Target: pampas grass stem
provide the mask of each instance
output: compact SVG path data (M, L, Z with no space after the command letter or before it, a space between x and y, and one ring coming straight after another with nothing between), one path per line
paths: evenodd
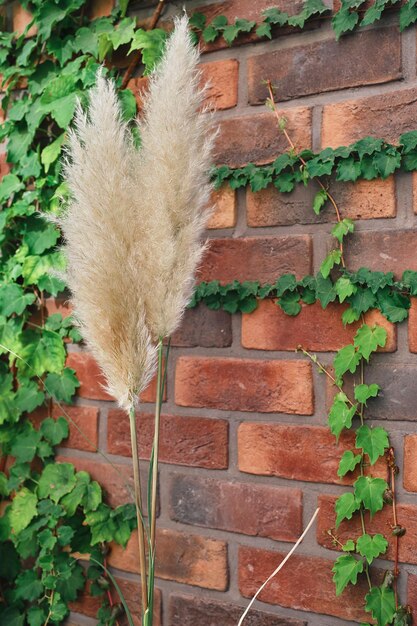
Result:
M154 438L152 454L152 477L151 500L151 507L150 518L151 528L150 539L153 556L155 556L156 511L157 497L158 464L159 456L159 441L160 421L161 407L163 396L163 378L162 374L163 364L163 342L160 338L158 345L158 359L157 382L157 390L155 408L154 433ZM165 367L167 367L167 359L166 361Z

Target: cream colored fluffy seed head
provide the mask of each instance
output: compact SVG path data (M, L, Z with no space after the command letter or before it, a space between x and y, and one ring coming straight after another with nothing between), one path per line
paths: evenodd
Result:
M84 337L102 369L108 383L108 388L122 407L128 409L148 383L155 370L155 342L161 337L169 336L177 327L192 293L195 272L204 248L200 238L210 213L207 208L210 192L209 173L214 135L211 130L211 116L201 109L205 93L199 86L198 51L192 44L188 30L188 21L185 17L176 21L175 29L168 41L164 57L150 80L149 92L144 102L144 117L139 126L142 141L140 152L135 151L130 131L122 121L116 93L112 84L99 74L96 87L91 93L87 112L77 109L74 128L69 135L68 157L64 168L72 199L60 220L65 242L64 249L68 262L67 283L71 291L74 310Z

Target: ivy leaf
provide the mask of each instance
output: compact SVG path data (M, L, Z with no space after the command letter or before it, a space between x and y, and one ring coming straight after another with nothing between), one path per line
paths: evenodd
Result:
M44 402L45 397L44 393L40 390L36 381L30 379L26 380L21 379L19 382L19 387L16 393L15 402L21 412L27 412L29 413L33 411Z
M233 43L234 40L238 37L239 33L239 28L235 25L228 25L226 26L225 26L222 34L224 39L229 46Z
M75 533L75 530L70 526L66 525L62 525L58 527L57 532L58 543L62 546L66 546L70 545L72 539Z
M66 603L75 601L79 590L83 588L85 584L85 580L82 567L78 564L73 565L75 566L69 566L64 574L59 579L56 586L56 590L64 601L62 611L65 609L64 617L68 611Z
M335 504L335 510L337 515L336 520L336 528L338 528L341 522L345 519L350 520L355 512L360 508L360 502L358 502L352 492L346 492L338 498Z
M23 241L28 247L30 255L40 255L46 250L56 245L57 242L60 236L60 233L56 226L38 217L35 217L28 220L27 229L23 237Z
M353 30L357 24L359 19L359 16L357 12L352 12L347 8L342 6L338 12L333 16L332 21L332 26L336 36L336 40L339 40L340 36L345 32Z
M339 299L340 303L343 303L345 299L355 293L357 288L350 280L349 278L341 276L336 282L334 286L336 292Z
M353 310L358 314L364 313L375 306L377 301L375 296L370 289L366 288L368 287L357 286L354 294L349 298L349 302Z
M354 182L359 178L361 171L361 166L360 161L356 161L352 156L348 157L348 158L340 160L337 167L337 172L336 181L350 181Z
M364 507L370 511L372 517L375 513L383 508L383 495L388 486L385 480L378 478L374 478L367 476L361 476L354 482L354 491L355 497L358 501L363 503Z
M362 384L355 386L354 393L355 399L362 404L366 404L368 399L372 398L377 396L380 390L380 386L374 383L370 385Z
M162 55L164 50L167 35L165 31L161 29L156 28L147 32L142 29L137 29L132 40L129 54L135 50L141 50L142 54L142 60L146 69L145 73L148 74L153 68Z
M47 617L47 611L39 606L31 606L27 613L27 617L29 626L43 626Z
M355 542L351 539L350 539L342 546L342 550L345 552L350 552L355 551Z
M380 555L385 553L387 549L388 545L388 541L382 535L378 533L373 536L367 535L369 534L364 534L357 539L357 551L365 558L370 565L374 559Z
M397 150L393 147L376 153L373 159L376 168L381 178L385 179L397 169L401 166L401 156Z
M0 315L7 317L15 313L20 316L29 305L33 303L35 299L35 295L32 293L25 293L22 287L16 283L6 285L0 289Z
M385 626L391 623L394 617L395 611L395 596L392 588L383 586L379 587L373 587L365 597L366 605L365 604L366 611L371 612L372 616L377 622L378 626Z
M313 201L313 210L316 215L319 215L328 198L328 195L325 189L320 189L316 194Z
M92 481L87 485L86 492L83 499L83 506L85 512L90 511L96 511L102 501L102 491L100 486L98 482Z
M20 352L22 359L17 361L17 367L20 373L24 375L28 374L31 375L42 376L46 371L58 373L63 369L66 356L65 348L59 335L50 331L44 329L42 334L32 331L25 331L23 338L23 343Z
M384 316L390 321L394 323L400 322L407 318L409 309L411 304L409 298L397 292L392 292L388 289L383 289L377 293L378 306Z
M56 591L53 596L52 602L50 606L51 621L55 623L60 623L65 617L69 613L69 609L66 603L62 601L60 593ZM57 590L62 584L66 582L64 578L64 581L58 580L56 587ZM74 600L76 599L76 593L75 595Z
M76 482L75 474L73 465L68 463L60 463L58 464L50 464L45 467L40 477L37 490L39 498L51 498L56 504L65 495L71 492L75 486Z
M100 504L97 510L86 513L86 522L90 528L92 535L91 545L95 545L102 542L111 541L117 529L115 522L110 517L110 508L104 504Z
M346 397L344 393L340 392L335 397L335 398L329 413L328 421L332 434L338 439L343 429L345 428L349 429L352 425L352 420L356 412L357 404L350 408L345 399Z
M98 36L96 32L91 28L83 27L78 29L72 45L74 51L92 55L96 60L98 57Z
M331 271L334 266L340 264L342 256L342 253L340 249L335 249L330 252L327 256L322 263L320 267L320 272L325 279L328 278Z
M44 166L46 174L47 173L51 164L57 160L61 153L61 149L66 137L66 133L62 133L58 138L44 148L41 153L41 162Z
M55 400L70 403L72 398L80 384L73 369L65 367L61 373L48 373L48 374L45 380L45 388Z
M272 37L272 32L271 25L267 22L261 22L263 23L259 24L256 30L256 35L259 37L266 37L269 39L273 38Z
M353 471L356 467L361 461L361 455L359 454L355 455L350 449L344 452L339 464L339 467L337 473L339 477L343 477L349 472Z
M49 441L52 446L60 444L63 440L67 438L69 433L69 429L67 421L64 417L61 416L57 419L49 418L43 419L40 429L41 434Z
M331 231L333 236L341 243L343 239L348 233L352 233L354 230L354 223L350 218L345 218L336 224Z
M384 455L385 451L389 446L389 440L387 431L381 427L370 427L366 425L361 425L356 432L356 441L355 446L362 449L369 457L371 465L373 465L379 457Z
M40 433L36 430L28 422L25 429L13 440L11 447L11 452L16 458L19 463L31 462L35 456L38 445L40 441Z
M29 569L20 574L15 581L15 585L16 585L14 594L17 600L34 601L41 596L44 588L42 583L39 579L37 571L33 569Z
M414 24L417 19L417 0L408 0L400 9L399 18L400 30L401 32L412 24Z
M349 583L356 585L358 574L363 572L363 561L357 559L352 555L343 555L336 560L332 571L334 573L333 580L336 586L336 596L340 595Z
M79 471L75 476L75 485L73 489L66 495L62 498L61 503L64 508L69 516L73 516L81 503L86 493L88 485L90 481L90 477L87 472Z
M23 183L16 175L11 173L12 174L6 174L2 179L0 185L0 201L1 203L7 200L15 193L21 191L24 187Z
M359 328L354 338L354 344L361 356L368 361L371 353L376 351L379 346L382 347L385 345L387 338L387 331L383 327L375 325L373 328L365 324Z
M283 296L278 299L277 303L280 307L286 314L291 316L295 316L299 314L301 310L301 306L299 302L300 296L298 292L286 292Z
M343 312L342 317L342 321L344 325L351 324L355 322L359 319L360 315L357 311L352 308L348 308Z
M215 41L220 35L219 31L211 25L209 25L203 29L202 36L203 40L207 43L211 43Z
M14 533L17 535L29 525L32 520L37 514L37 503L38 499L34 493L30 492L27 488L23 487L17 493L13 499L9 514L9 520Z
M324 278L320 271L316 276L316 295L319 300L324 310L327 307L329 303L334 301L337 296L335 288L333 283L330 278Z
M334 365L335 373L337 378L341 378L347 371L354 373L359 365L361 358L361 353L357 351L354 345L348 345L339 350L334 360Z

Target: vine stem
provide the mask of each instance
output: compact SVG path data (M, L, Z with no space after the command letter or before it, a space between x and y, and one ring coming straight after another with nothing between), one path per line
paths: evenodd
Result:
M138 528L139 561L141 580L142 610L143 615L148 607L148 595L146 569L145 538L145 532L143 520L143 515L141 489L139 459L137 438L136 417L133 404L128 411L129 416L132 454L133 461L134 483L135 500Z
M134 53L132 60L126 70L122 80L121 89L125 89L129 81L132 76L135 69L140 60L141 56L141 51L139 50ZM161 15L166 2L166 0L159 0L155 10L150 20L148 30L153 30L156 26Z
M396 506L396 493L395 476L397 469L395 462L394 448L390 447L388 451L388 462L390 481L390 486L392 494L393 529L394 528L398 527L398 522ZM398 565L399 561L399 543L400 535L394 534L395 540L394 571L394 575L393 586L396 608L398 608L398 583L399 569Z
M319 178L313 177L312 178L325 193L328 199L331 203L335 211L339 224L342 220L338 206L335 199L329 192ZM277 107L274 94L274 89L271 80L267 79L267 86L273 110L279 124L281 120ZM294 143L285 128L283 128L279 125L287 141L291 148L296 154L305 168L307 165L306 161L300 155ZM339 242L339 247L341 254L341 263L343 268L346 268L343 251L343 243Z

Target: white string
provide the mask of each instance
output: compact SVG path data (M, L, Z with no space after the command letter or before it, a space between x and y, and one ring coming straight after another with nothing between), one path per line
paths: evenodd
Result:
M260 593L271 580L282 568L292 555L303 540L306 535L311 527L318 514L320 509L318 507L315 512L304 531L292 548L280 564L261 586L257 591L244 612L239 621L238 626L241 626L252 605Z

